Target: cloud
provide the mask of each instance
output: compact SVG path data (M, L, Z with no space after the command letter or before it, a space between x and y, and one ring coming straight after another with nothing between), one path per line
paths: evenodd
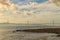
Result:
M0 11L4 12L5 10L8 11L8 12L13 13L11 14L12 15L12 14L22 14L22 16L20 15L17 16L16 18L19 16L19 18L21 21L22 19L20 19L20 18L23 18L23 21L27 22L26 19L32 20L30 20L37 23L40 23L40 20L42 20L42 22L47 22L48 23L49 21L54 19L54 20L57 20L60 19L60 15L59 16L57 16L60 13L60 6L57 6L49 1L47 1L43 3L37 3L37 2L29 2L28 4L25 4L25 5L18 5L18 4L14 4L10 2L10 1L8 0L8 2L7 1L5 2L4 1L0 2ZM0 14L1 17L0 18L3 17L3 18L7 18L8 16L7 17L4 14L6 13L2 13ZM10 19L12 18L13 19L16 15L13 15L13 18L11 16ZM26 16L26 19L23 16ZM7 15L10 13L7 13ZM15 21L17 20L19 22L17 19ZM5 4L5 3L7 3ZM9 15L10 16L10 15ZM21 17L20 16L21 16ZM33 16L33 17L32 17ZM36 17L35 16L36 16ZM35 18L34 18L35 17Z
M23 14L24 16L28 16L32 15L36 13L35 11L29 11L31 12L27 11L24 11Z
M36 13L40 13L41 14L40 12L46 12L44 11L49 12L53 12L59 10L59 7L53 4L48 1L47 1L43 3L30 2L29 4L28 4L20 6L20 10L23 10L21 12L25 15L32 15Z
M19 12L18 8L19 10L18 6L12 3L8 0L0 0L0 11L6 11L4 10L9 11L14 14L15 11L15 14L18 14L18 10Z
M0 13L0 23L6 23L7 21L8 16L2 13Z
M26 5L18 5L18 4L16 5L16 4L10 3L10 1L9 0L7 1L5 0L5 2L3 1L0 2L0 9L1 11L7 10L7 11L10 11L11 13L13 13L13 14L20 14L21 13L25 15L32 15L36 13L39 13L39 10L40 12L49 11L51 12L50 10L54 10L57 9L57 6L54 5L55 4L49 3L49 1L47 1L43 3L37 3L37 2L30 2L27 4ZM3 3L7 3L7 4L3 4ZM22 9L24 9L23 11ZM20 11L21 9L22 11ZM7 5L7 4L9 4Z
M0 13L0 17L1 19L5 19L9 16L4 15L6 14Z
M47 23L51 22L52 24L52 20L55 20L56 23L58 19L59 21L60 19L59 20L60 17L59 12L60 14L59 10L60 12L60 6L56 6L55 4L48 2L50 1L45 1L47 2L41 3L31 2L28 4L21 6L20 5L21 9L25 10L23 12L23 13L26 17L27 14L27 16L36 14L37 15L36 18L31 17L32 20L33 18L36 22L37 24L37 22L40 23L39 21L42 20L43 24L44 22ZM59 15L59 16L58 17L58 15Z
M60 0L48 0L58 6L59 4L60 6Z
M0 13L0 16L6 16L4 14Z

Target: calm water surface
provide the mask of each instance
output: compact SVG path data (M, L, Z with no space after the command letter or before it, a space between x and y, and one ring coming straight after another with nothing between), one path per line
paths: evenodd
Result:
M47 28L43 26L43 27L39 25L25 25L13 24L0 24L0 40L59 40L60 38L55 36L58 34L46 33L35 33L23 32L13 32L14 30L19 29L24 29L37 28Z

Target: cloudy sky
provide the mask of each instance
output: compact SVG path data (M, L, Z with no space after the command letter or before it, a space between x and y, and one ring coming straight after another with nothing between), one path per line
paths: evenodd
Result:
M55 23L60 23L60 8L59 4L60 6L60 1L58 0L54 1L56 0L51 1L53 0L1 0L0 3L0 23L8 22L6 21L9 20L9 23L27 23L28 22L32 24L36 23L37 24L46 23L50 23L48 24L53 23L53 19Z

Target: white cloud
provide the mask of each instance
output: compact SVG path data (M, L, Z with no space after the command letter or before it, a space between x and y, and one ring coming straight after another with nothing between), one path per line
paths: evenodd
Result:
M0 13L0 16L6 16L4 14Z
M42 20L42 22L48 22L48 20L53 20L54 19L54 20L58 20L60 18L60 15L59 16L57 16L60 12L58 12L60 10L60 6L57 6L55 4L49 2L49 1L42 3L31 2L29 4L26 4L26 5L18 5L18 4L13 4L13 3L10 3L10 1L7 2L7 4L4 4L0 2L0 11L4 11L4 10L10 11L11 13L13 13L13 14L23 14L23 15L28 17L29 15L34 15L34 14L37 15L36 18L34 18L30 16L31 19L29 19L30 20L32 19L33 20L34 19L35 21L32 21L37 23L37 22L40 23L38 20ZM4 17L3 14L0 14L0 16ZM25 20L27 20L22 17L20 17L23 18L24 21L26 22ZM20 20L23 20L19 18ZM10 19L12 18L10 17ZM9 4L7 5L7 4ZM56 18L58 18L56 19ZM19 15L20 16L20 15ZM28 18L27 18L28 19ZM17 20L17 19L16 20Z
M24 16L28 16L32 15L36 13L35 11L25 11L23 12Z
M59 4L60 6L60 0L48 0L58 6Z
M48 1L47 2L39 4L37 3L32 3L32 2L29 4L23 6L19 6L23 8L20 9L22 9L24 8L28 10L24 10L23 14L24 12L24 15L32 15L36 13L37 17L35 18L30 17L32 18L30 19L35 19L37 24L37 22L40 23L38 20L42 20L43 24L45 21L45 23L49 23L51 21L52 24L52 20L55 20L56 23L58 19L59 21L60 19L59 20L60 17L59 12L60 14L59 9L60 11L60 6L56 6L55 4L51 3ZM37 8L33 10L33 9L30 8ZM26 11L29 10L31 11ZM38 14L37 15L37 13L38 13ZM58 15L59 15L59 16L58 17Z
M0 0L0 11L5 11L5 10L9 11L7 10L12 11L10 12L14 14L15 11L15 14L18 14L19 9L18 11L19 7L18 6L12 3L11 4L9 0Z
M24 11L23 14L26 15L32 15L36 13L43 12L46 12L44 11L49 12L47 11L52 12L59 10L59 6L57 6L53 4L48 1L47 2L41 3L40 4L35 2L31 2L28 4L20 6L20 10L23 9L22 11ZM40 14L41 14L42 13L40 13ZM52 13L51 12L51 14L52 14Z
M2 13L0 13L0 19L7 19L8 16Z
M2 23L6 22L7 18L7 16L5 14L1 13L0 14L0 23Z

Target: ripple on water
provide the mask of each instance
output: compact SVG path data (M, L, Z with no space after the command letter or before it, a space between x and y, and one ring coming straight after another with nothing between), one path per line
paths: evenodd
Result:
M6 34L5 37L4 37L0 40L47 40L45 39L52 40L59 40L54 36L55 37L51 37L51 34L45 33L34 33L22 32L18 32L14 33L9 31L9 32L6 33L8 34L4 33Z

